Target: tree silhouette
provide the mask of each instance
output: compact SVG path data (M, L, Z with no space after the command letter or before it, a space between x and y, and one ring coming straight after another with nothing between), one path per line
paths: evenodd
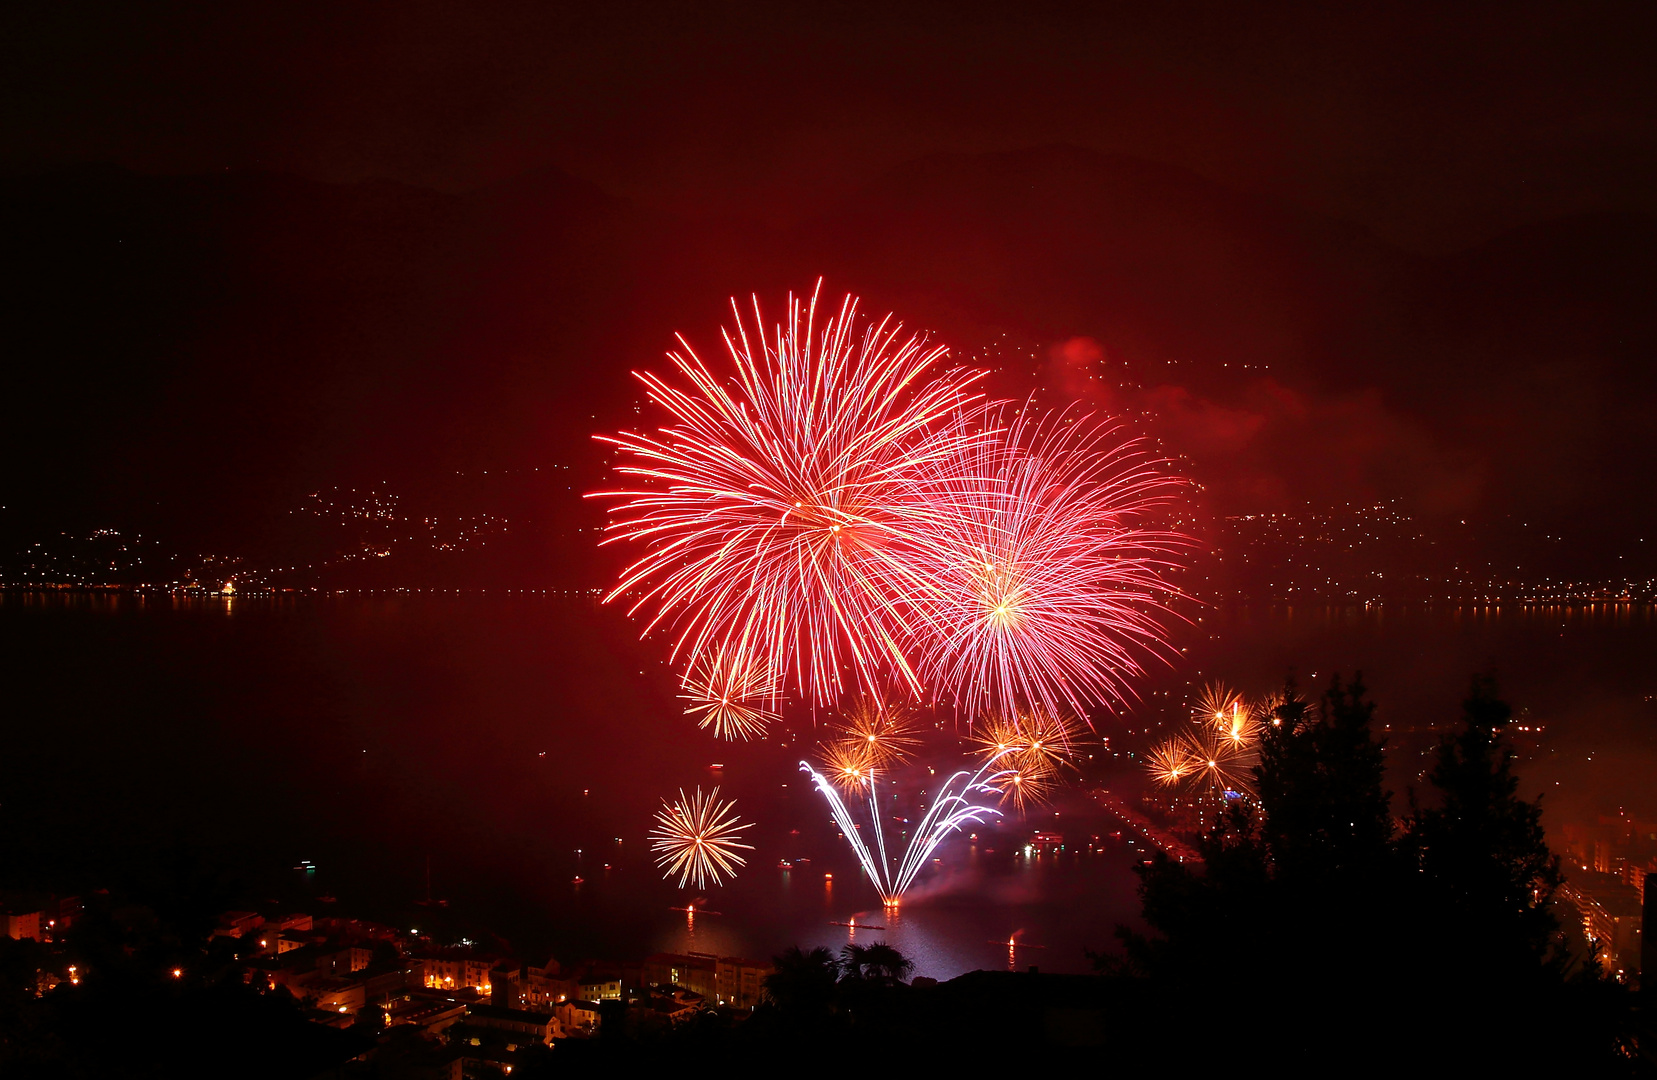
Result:
M833 1002L839 967L828 948L818 947L807 952L795 945L774 957L774 971L765 978L765 988L778 1010L786 1015L802 1017L827 1013Z
M1490 962L1542 961L1559 926L1547 907L1561 879L1558 860L1547 847L1542 826L1540 801L1528 802L1517 797L1519 781L1512 771L1513 751L1500 738L1512 710L1497 697L1493 678L1477 677L1463 706L1464 726L1441 741L1430 782L1440 798L1437 806L1425 809L1413 805L1405 842L1406 851L1432 894L1428 899L1457 921L1460 935L1477 940ZM1496 953L1512 953L1499 961Z
M1239 986L1270 1007L1249 1027L1249 1038L1283 1064L1362 1060L1367 1068L1417 1069L1615 1067L1628 1046L1628 995L1586 962L1569 971L1558 955L1558 936L1545 904L1559 881L1557 862L1545 846L1538 803L1522 801L1501 731L1510 713L1488 678L1475 681L1459 730L1442 741L1431 777L1433 803L1395 824L1384 784L1384 746L1372 730L1374 710L1358 677L1346 685L1337 677L1316 705L1302 700L1292 682L1261 736L1256 806L1232 805L1199 841L1200 865L1178 863L1159 853L1141 872L1141 897L1148 934L1122 929L1123 956L1096 959L1104 972L1146 979L1149 993L1167 995L1166 1015L1203 1015L1217 988ZM1229 1037L1208 1041L1200 1025L1180 1031L1184 1061L1222 1064L1232 1053Z
M895 948L883 942L868 946L862 953L862 968L866 976L880 979L889 982L903 981L914 968L914 963Z
M886 983L900 982L914 969L914 964L892 945L881 942L865 946L854 943L844 946L841 953L840 966L845 978L851 980L868 980Z
M1375 705L1366 701L1361 674L1346 686L1336 674L1318 709L1307 707L1292 679L1286 683L1282 703L1262 731L1258 783L1262 819L1261 835L1277 876L1318 881L1379 873L1390 860L1390 793L1384 789L1384 743L1374 737L1371 727Z
M857 980L865 977L868 963L867 955L870 947L854 943L850 943L842 948L839 963L843 978Z

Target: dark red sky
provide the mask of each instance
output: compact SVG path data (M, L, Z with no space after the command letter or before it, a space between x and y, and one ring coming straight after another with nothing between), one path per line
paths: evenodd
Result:
M1234 188L1282 197L1315 212L1349 219L1412 251L1449 252L1527 222L1591 210L1657 210L1657 69L1649 3L1278 4L1101 4L473 3L330 4L7 4L0 33L4 77L0 159L15 169L73 161L114 162L163 173L263 167L331 181L378 177L459 190L549 164L674 213L754 215L782 223L814 213L898 163L933 151L988 152L1060 142L1174 164Z
M39 531L185 519L241 528L317 486L374 479L415 487L458 470L569 461L593 429L633 421L629 368L657 365L675 330L711 343L728 296L756 290L772 307L818 278L937 333L962 356L1062 386L1079 378L1099 405L1138 414L1231 513L1386 499L1444 526L1475 517L1491 550L1538 533L1515 554L1536 574L1657 572L1657 508L1638 495L1657 480L1646 431L1656 401L1657 79L1651 6L1636 4L1346 5L1034 4L334 4L6 5L0 15L0 221L14 279L0 297L15 409L0 434L0 534L27 540Z

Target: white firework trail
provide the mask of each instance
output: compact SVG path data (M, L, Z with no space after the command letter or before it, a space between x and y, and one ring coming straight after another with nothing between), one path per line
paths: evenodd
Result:
M800 770L807 773L828 802L833 817L888 908L897 905L938 846L952 833L1001 815L1000 810L971 801L971 796L980 793L1000 799L1001 791L994 785L1004 778L1004 772L989 773L1000 754L995 755L974 773L961 769L945 782L927 809L895 864L888 854L875 782L868 782L870 814L877 852L871 850L846 804L832 783L805 761L800 761Z

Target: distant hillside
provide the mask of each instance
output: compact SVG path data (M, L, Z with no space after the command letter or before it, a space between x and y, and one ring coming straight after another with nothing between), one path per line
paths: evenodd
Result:
M715 351L727 296L755 291L776 310L786 289L858 290L871 312L895 311L971 356L1002 365L996 389L1021 396L1035 384L1133 416L1202 483L1205 513L1393 499L1425 526L1468 520L1492 551L1542 570L1562 534L1597 544L1584 574L1616 572L1657 541L1647 489L1657 461L1642 445L1652 398L1657 225L1639 218L1557 220L1437 262L1397 252L1357 229L1234 191L1165 165L1056 147L1009 154L929 157L900 168L823 217L782 233L749 222L669 220L554 171L460 196L383 183L331 185L265 173L153 178L105 168L0 180L0 231L10 258L2 311L9 336L1 537L13 545L46 532L114 528L213 552L279 545L293 501L324 485L384 483L411 495L453 470L570 465L575 483L521 513L551 521L577 511L576 490L596 484L603 462L591 432L638 421L629 370L659 363L674 330Z

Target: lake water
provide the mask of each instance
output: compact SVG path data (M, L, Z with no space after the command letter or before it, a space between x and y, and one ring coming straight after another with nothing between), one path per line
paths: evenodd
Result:
M944 978L979 967L1038 964L1045 970L1087 970L1084 948L1108 948L1115 925L1135 919L1135 850L1079 789L1045 809L949 842L895 919L885 915L795 764L818 736L805 715L756 745L717 744L684 718L660 647L638 642L619 616L581 601L520 594L237 600L0 593L0 885L81 889L128 880L176 880L181 853L258 895L315 911L334 909L425 928L441 941L498 932L529 958L637 957L668 948L766 957L786 946L889 940L917 960L919 973ZM1310 687L1361 667L1395 742L1394 789L1416 782L1408 729L1452 722L1472 671L1496 669L1508 698L1547 730L1523 763L1526 790L1546 790L1550 824L1569 814L1657 811L1657 615L1647 608L1394 611L1260 610L1210 613L1175 631L1176 663L1147 672L1142 704L1099 722L1113 749L1096 748L1088 779L1130 795L1140 779L1125 755L1177 719L1193 687L1213 677L1260 692L1292 670ZM749 866L726 887L685 892L656 876L644 837L662 797L716 783L754 825ZM1065 852L1025 854L1022 843L1036 827L1064 832ZM940 736L937 765L953 765L953 740ZM692 921L679 909L701 896L705 910Z

